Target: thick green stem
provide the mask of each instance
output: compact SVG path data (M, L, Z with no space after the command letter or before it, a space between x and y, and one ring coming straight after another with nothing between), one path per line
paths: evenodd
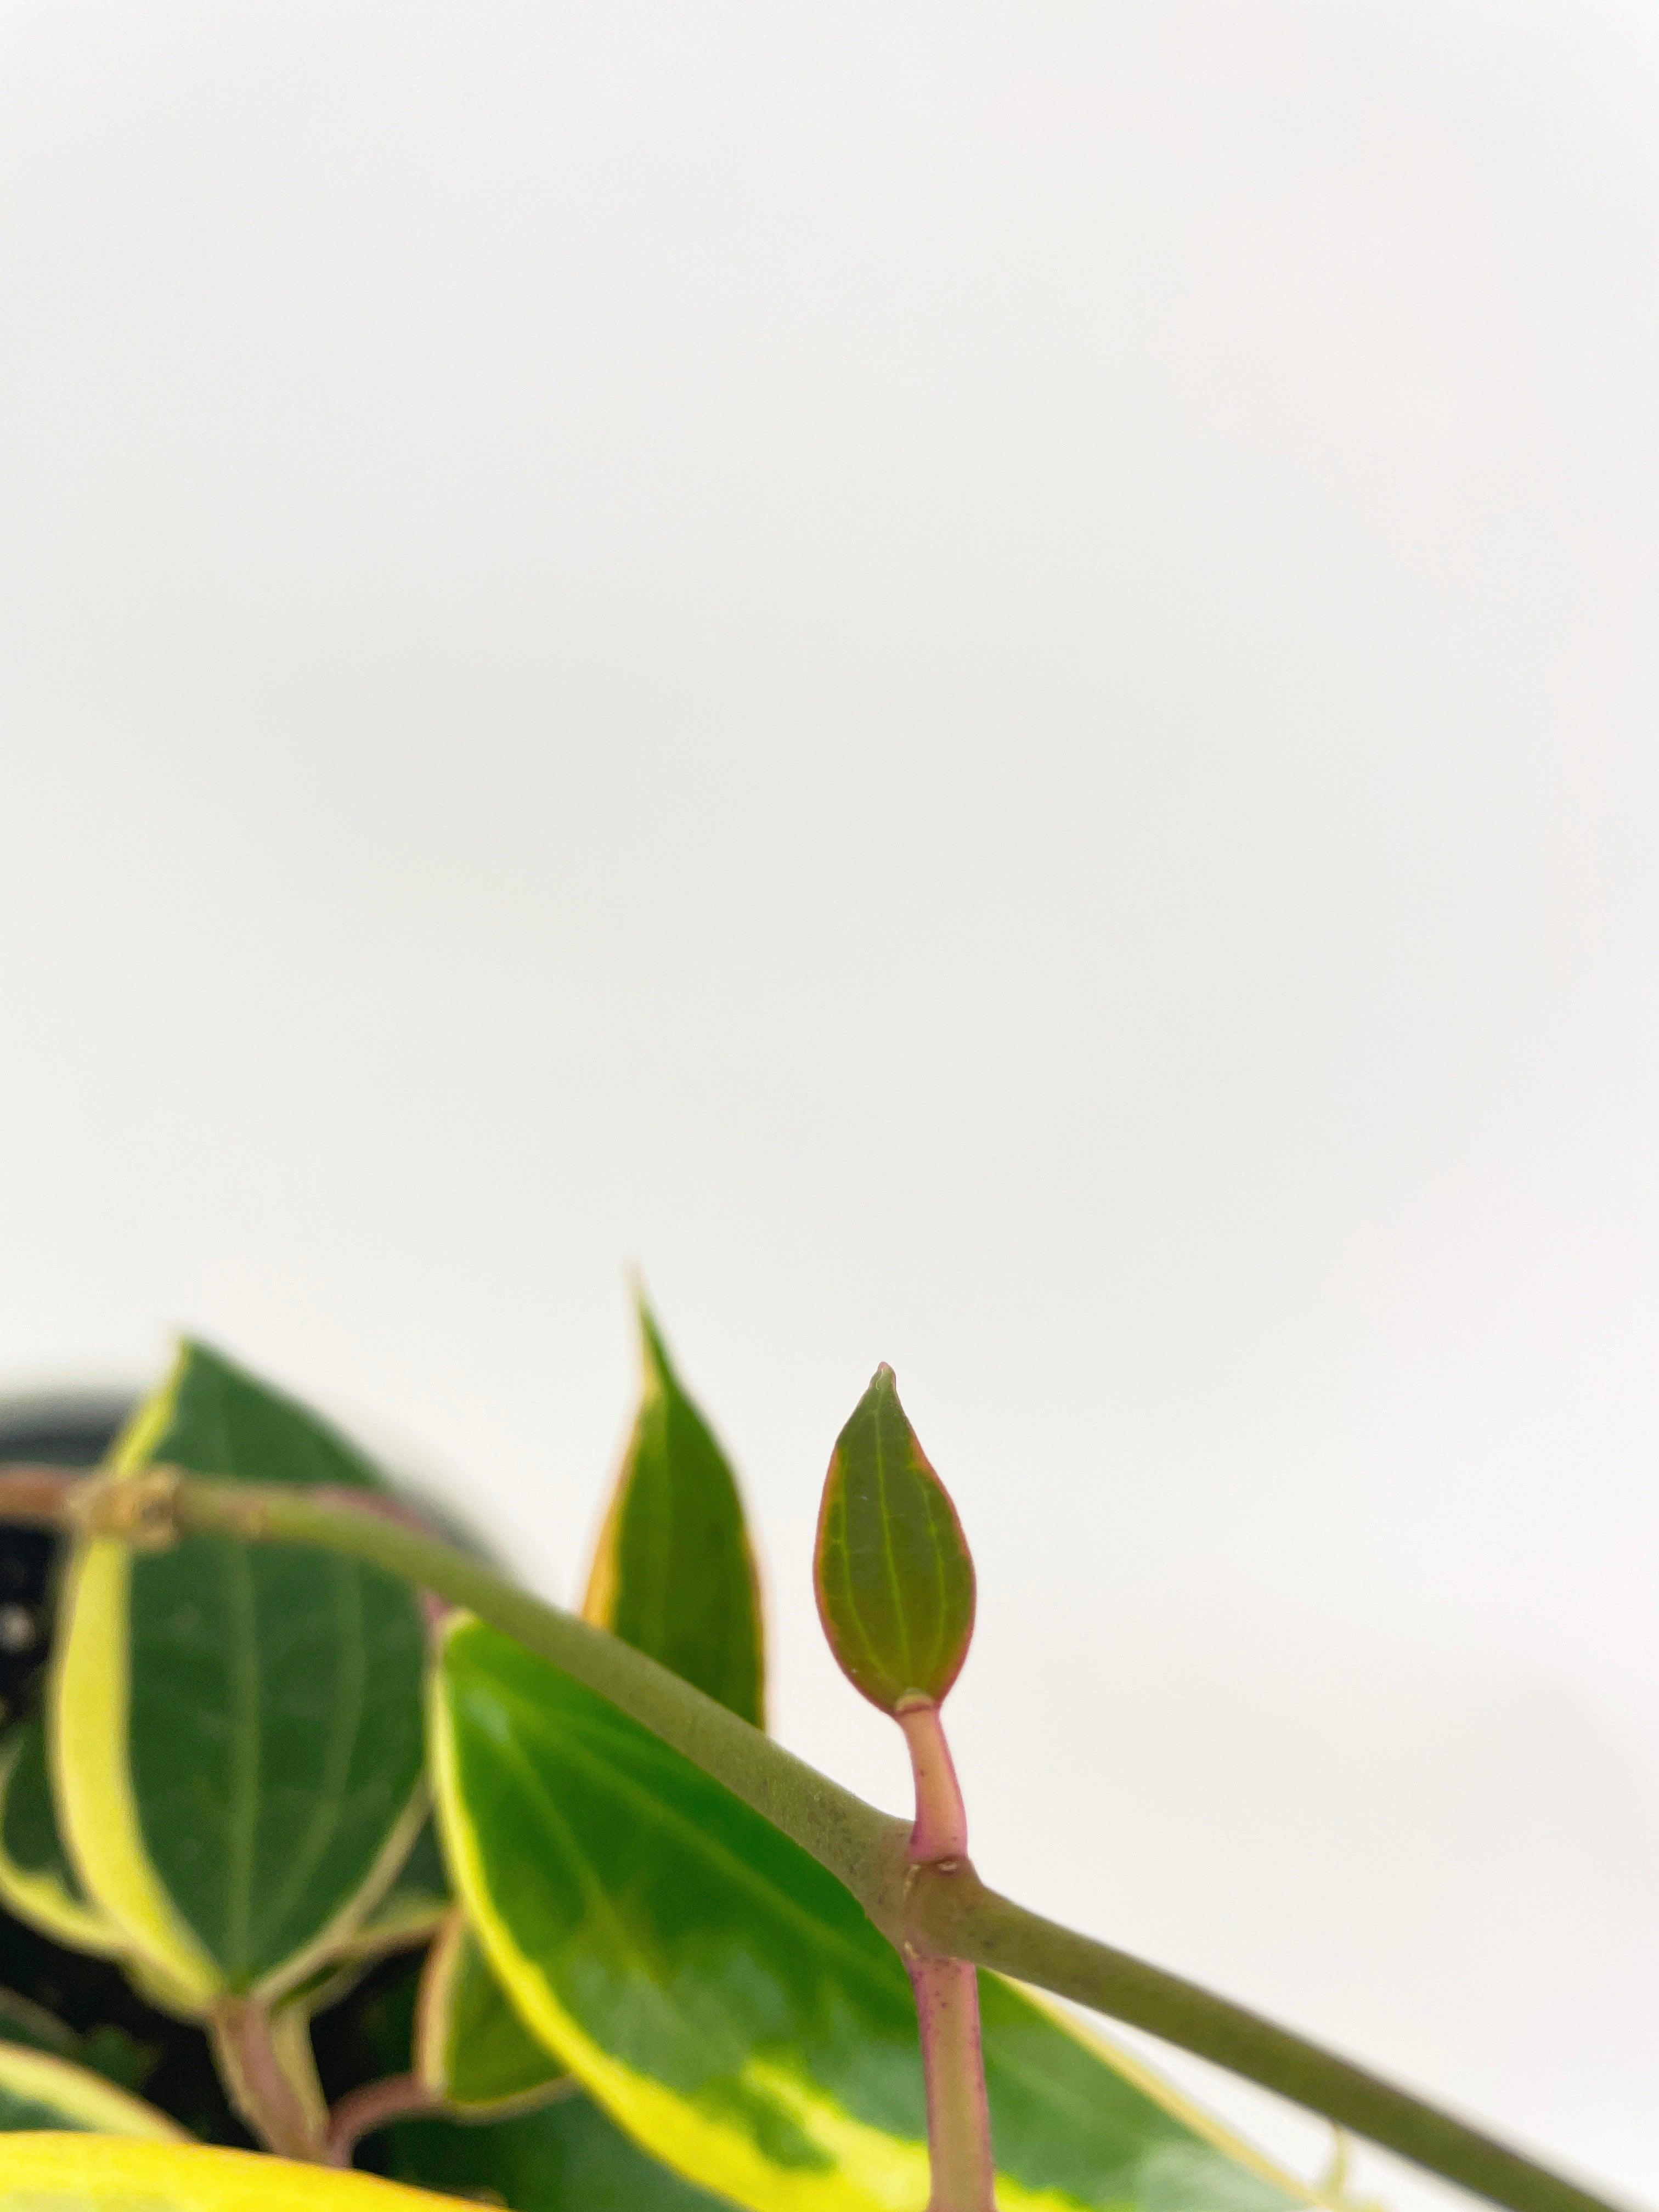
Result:
M800 1844L864 1900L901 1892L908 1825L867 1805L679 1677L601 1629L517 1589L474 1557L338 1492L326 1495L246 1484L185 1479L168 1509L178 1528L260 1540L318 1544L382 1567L495 1626L611 1702L678 1750Z
M1138 1958L1043 1918L981 1884L970 1867L950 1879L936 1875L918 1884L911 1903L911 1923L939 1948L1136 2027L1301 2104L1469 2191L1520 2212L1610 2212L1608 2201L1366 2069L1244 2008Z
M0 1474L0 1518L161 1541L168 1528L253 1540L313 1544L382 1567L491 1623L617 1705L724 1784L836 1874L900 1948L908 1935L935 1949L1068 1997L1212 2060L1515 2212L1617 2212L1610 2203L1361 2068L1193 1984L1030 1912L981 1885L970 1867L907 1869L908 1825L871 1807L631 1647L517 1589L464 1553L355 1504L289 1489L184 1478L160 1481L148 1504L133 1497L137 1484L93 1485L47 1468Z

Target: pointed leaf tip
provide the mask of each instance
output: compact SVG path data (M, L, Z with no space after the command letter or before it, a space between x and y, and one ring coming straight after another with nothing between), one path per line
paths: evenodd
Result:
M758 1727L764 1725L764 1649L758 1574L735 1475L713 1432L680 1380L642 1286L635 1285L635 1303L641 1350L642 1393L635 1423L596 1549L584 1602L585 1616L659 1662Z
M820 1512L815 1560L816 1590L821 1620L837 1662L858 1690L884 1711L893 1713L907 1696L942 1701L960 1672L971 1639L976 1594L971 1555L951 1501L919 1443L898 1398L894 1370L884 1362L838 1437L830 1465Z

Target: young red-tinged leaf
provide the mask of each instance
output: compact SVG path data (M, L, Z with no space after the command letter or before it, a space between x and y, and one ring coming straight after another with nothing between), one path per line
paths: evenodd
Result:
M820 1617L836 1661L856 1688L882 1710L892 1714L908 1696L942 1701L968 1655L975 1614L975 1576L969 1548L953 1506L902 1411L892 1370L883 1364L841 1433L830 1464L818 1522L814 1577Z

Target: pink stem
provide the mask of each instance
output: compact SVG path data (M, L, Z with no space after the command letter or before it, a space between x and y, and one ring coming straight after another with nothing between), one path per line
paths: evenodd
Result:
M341 2098L331 2110L326 2142L326 2163L336 2167L349 2167L356 2146L362 2137L398 2119L432 2114L442 2111L442 2101L413 2073L366 2083Z
M930 1699L914 1698L902 1701L895 1714L905 1735L911 1759L915 1790L916 1814L908 1854L912 1864L936 1864L964 1857L968 1845L965 1809L937 1705Z
M271 2153L294 2160L319 2162L324 2154L317 2127L299 2090L283 2066L272 2034L270 2015L255 1998L227 1996L216 2002L207 2023L218 2069L233 2106L251 2130Z
M932 2189L927 2212L994 2212L994 2171L984 2081L976 1970L969 1961L911 1957L906 1962L916 2002L926 2085Z
M38 1526L60 1531L64 1526L71 1498L88 1478L82 1473L9 1462L0 1468L0 1515L8 1525Z
M994 2212L994 2169L983 2067L976 1968L969 1962L923 1953L907 1942L904 1958L916 2002L926 2089L932 2186L928 2212ZM913 1867L930 1866L948 1872L966 1856L966 1813L936 1703L921 1698L905 1700L896 1711L911 1755L917 1810L907 1854Z

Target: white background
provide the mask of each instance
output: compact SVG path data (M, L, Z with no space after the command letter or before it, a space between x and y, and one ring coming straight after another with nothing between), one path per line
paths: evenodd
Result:
M623 1270L641 1264L685 1369L742 1466L769 1565L782 1732L857 1787L901 1802L896 1743L832 1672L808 1602L810 1529L829 1443L884 1357L976 1542L983 1628L954 1709L983 1870L1026 1899L1215 1983L1461 2103L1636 2197L1659 2197L1659 1057L1655 1052L1659 538L1659 17L1595 2L1134 5L173 4L13 3L0 13L0 1366L8 1380L153 1372L181 1322L404 1444L555 1594L573 1589L635 1386ZM1321 2139L1254 2098L1228 2104L1313 2163ZM1364 2179L1397 2206L1413 2186L1378 2161Z

